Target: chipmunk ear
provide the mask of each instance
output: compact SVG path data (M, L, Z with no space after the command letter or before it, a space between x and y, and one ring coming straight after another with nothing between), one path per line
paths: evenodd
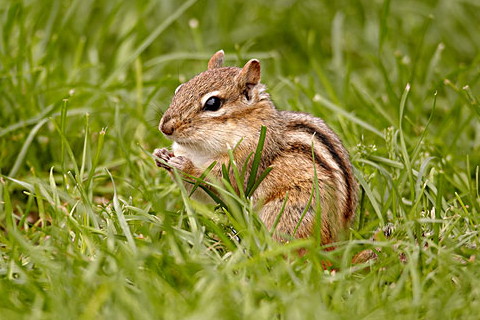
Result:
M237 80L238 84L242 89L250 91L252 88L260 82L261 74L260 62L255 59L251 59L253 60L248 61L237 76Z
M208 63L208 67L209 71L211 69L219 68L223 66L224 58L224 52L223 50L219 50L211 57Z

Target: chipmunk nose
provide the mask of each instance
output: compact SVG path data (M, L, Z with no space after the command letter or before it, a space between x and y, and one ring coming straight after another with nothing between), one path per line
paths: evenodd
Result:
M175 124L171 117L167 115L164 115L159 124L159 130L164 134L167 136L168 136L172 135L175 129Z
M162 133L168 136L172 135L174 131L174 127L171 122L167 122L166 124L165 122L160 125L160 128L159 128Z

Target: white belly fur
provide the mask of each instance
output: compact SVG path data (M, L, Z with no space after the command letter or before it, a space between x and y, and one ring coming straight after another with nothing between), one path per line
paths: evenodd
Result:
M211 163L215 161L210 152L208 154L203 150L187 148L184 146L175 142L172 144L172 149L175 156L182 156L187 158L191 160L195 167L201 170L205 170Z

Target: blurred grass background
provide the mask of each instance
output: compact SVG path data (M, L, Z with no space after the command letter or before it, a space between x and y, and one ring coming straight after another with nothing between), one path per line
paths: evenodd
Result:
M476 318L480 311L478 248L480 135L480 107L478 101L480 66L478 26L480 5L476 0L382 1L303 1L283 0L267 3L240 1L119 1L6 1L0 2L0 244L2 254L0 260L0 312L4 318L250 318L387 318ZM205 69L209 57L220 48L227 52L226 64L240 66L252 57L262 60L262 78L279 109L307 111L326 120L339 134L350 151L362 187L358 212L350 240L333 252L325 252L309 241L295 241L283 247L273 243L264 229L247 219L252 211L247 199L235 199L237 212L227 216L189 200L167 175L156 167L147 152L171 144L157 131L157 124L178 85ZM351 255L365 248L380 248L378 260L366 269L350 266ZM228 238L228 226L245 216L241 243ZM299 246L312 248L304 258L288 258ZM337 272L322 271L321 262L331 260ZM389 226L394 231L388 239L377 229Z

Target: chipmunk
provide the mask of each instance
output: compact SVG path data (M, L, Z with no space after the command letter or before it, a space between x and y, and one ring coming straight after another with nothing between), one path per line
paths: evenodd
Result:
M339 138L321 119L306 113L277 110L266 91L266 86L260 82L261 73L260 62L255 59L248 61L243 68L223 67L224 53L221 49L210 58L207 70L177 87L171 104L159 122L159 130L169 139L173 140L172 152L166 148L154 150L157 165L170 171L175 168L187 175L199 177L213 162L217 163L209 173L209 177L220 178L222 174L222 164L228 165L229 159L228 151L232 149L236 165L242 167L246 160L250 166L258 143L261 127L265 126L267 131L258 173L269 167L273 168L251 196L254 202L260 204L259 217L268 229L272 227L287 197L285 207L273 236L279 241L286 240L282 235L298 238L309 237L313 232L317 207L321 208L321 227L322 245L337 241L340 234L348 228L354 217L357 199L357 184L348 155ZM312 197L315 175L318 180L318 198Z

